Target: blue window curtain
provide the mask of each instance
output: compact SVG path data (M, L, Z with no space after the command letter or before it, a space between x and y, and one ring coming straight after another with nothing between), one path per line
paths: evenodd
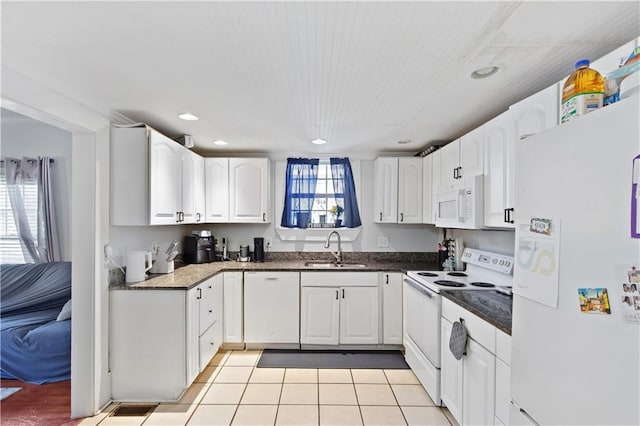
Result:
M350 228L361 226L361 222L357 203L355 187L351 166L348 158L330 158L330 163L336 201L337 204L344 209L343 214L343 226Z
M281 221L281 227L306 229L311 219L311 213L315 197L316 183L317 179L319 159L293 158L288 158L287 163L284 208Z

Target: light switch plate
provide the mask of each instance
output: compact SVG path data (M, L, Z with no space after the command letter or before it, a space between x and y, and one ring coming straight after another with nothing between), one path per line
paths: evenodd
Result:
M378 247L381 248L386 248L389 246L389 242L388 237L383 236L379 236L378 239Z

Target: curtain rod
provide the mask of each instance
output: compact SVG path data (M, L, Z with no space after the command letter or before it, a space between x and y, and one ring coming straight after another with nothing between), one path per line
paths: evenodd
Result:
M54 163L54 159L52 158L50 158L49 161L50 163ZM0 160L0 163L4 164L5 162L5 160ZM33 160L26 160L30 162L35 161ZM11 160L14 161L16 160Z

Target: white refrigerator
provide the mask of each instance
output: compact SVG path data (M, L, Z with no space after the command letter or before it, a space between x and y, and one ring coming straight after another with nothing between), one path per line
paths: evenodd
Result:
M510 424L568 425L640 425L640 323L633 320L634 306L623 302L633 266L640 269L640 240L631 237L633 159L640 154L640 98L635 96L520 141L516 149L516 184L517 196L513 310ZM602 288L607 290L610 314L607 310Z

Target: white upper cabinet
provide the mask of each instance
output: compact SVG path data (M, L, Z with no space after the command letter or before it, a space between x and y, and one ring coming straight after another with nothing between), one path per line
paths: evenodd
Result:
M422 223L427 224L435 224L434 201L435 188L434 187L435 183L433 165L434 167L434 153L426 156L421 160L423 161L422 168Z
M210 223L269 223L271 219L270 210L269 184L270 174L269 160L265 158L205 158L205 222Z
M202 202L202 194L198 190L198 163L203 160L200 156L148 126L132 128L113 128L111 134L111 224L130 226L161 225L171 225L182 222L195 223L197 219L196 205Z
M436 166L434 163L434 170L437 170L438 193L440 194L455 190L463 189L464 183L463 178L470 176L482 175L484 154L483 147L484 127L480 126L456 140L446 145L437 151L438 156L434 157L440 163Z
M181 175L179 170L181 158L181 145L154 130L150 130L150 158L149 162L150 182L150 225L174 224L179 221L179 210L178 206L181 190Z
M438 154L433 158L439 163L434 164L434 168L437 172L437 176L438 188L437 193L443 193L456 189L458 172L459 172L460 146L460 140L458 139L444 146L433 154Z
M560 89L559 84L555 84L509 107L514 121L514 136L517 141L551 128L556 126L558 122L560 95L559 97Z
M484 226L491 227L513 228L514 190L514 147L515 143L514 136L514 123L511 110L508 110L484 125L485 129L484 194Z
M398 209L398 198L397 194L398 188L398 158L394 157L380 157L375 160L374 166L375 184L374 198L375 212L374 223L397 223L398 219L397 215Z
M423 160L419 157L400 157L398 161L398 223L422 223L422 195L422 171Z
M230 222L253 223L269 223L271 219L269 212L269 181L270 177L269 168L269 160L265 158L229 158L229 214Z
M460 138L460 146L459 150L460 158L459 162L460 166L458 177L459 177L458 181L467 176L483 175L483 158L484 153L483 149L484 139L484 126L479 126L479 127L466 134Z
M181 178L181 185L178 200L178 220L182 223L196 223L196 213L195 186L196 180L195 176L198 156L186 148L180 146L179 153L180 161L179 165Z
M210 223L223 223L229 221L229 158L205 158L205 222Z
M195 215L195 223L203 223L205 220L205 178L204 159L195 153L191 153L194 160L195 171L194 172L194 185Z
M374 167L375 180L374 201L375 210L374 215L374 223L422 223L422 158L414 157L380 157L375 160Z

